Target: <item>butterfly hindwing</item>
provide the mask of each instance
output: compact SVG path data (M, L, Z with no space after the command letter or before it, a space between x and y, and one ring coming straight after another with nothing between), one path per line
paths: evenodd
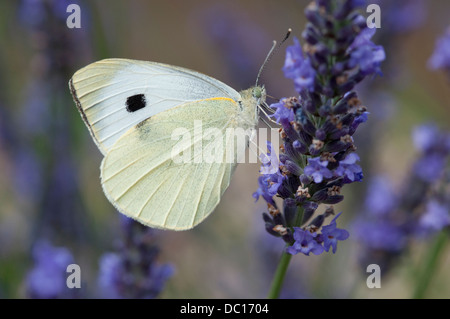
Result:
M235 90L215 79L200 73L188 69L152 62L123 59L106 59L91 64L76 72L69 83L72 94L79 110L89 130L100 150L105 155L116 141L131 128L149 117L188 102L218 97L223 97L238 101L241 96Z
M227 146L231 137L226 134L226 129L236 126L237 103L228 98L214 98L184 104L157 114L132 127L116 141L109 150L102 163L101 170L102 185L106 195L119 211L149 226L168 229L181 230L192 228L206 218L217 205L223 193L229 184L236 162L227 160ZM222 133L219 137L204 139L204 135L196 135L195 122L201 121L203 133L212 127ZM203 155L195 152L200 149L205 150L221 150L218 161L204 160ZM173 133L181 128L190 135L179 148L181 138L174 138ZM173 148L185 150L179 153L185 156L183 161L174 161Z

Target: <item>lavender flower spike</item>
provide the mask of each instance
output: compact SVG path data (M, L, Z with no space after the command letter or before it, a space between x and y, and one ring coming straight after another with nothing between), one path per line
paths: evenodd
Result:
M281 124L280 133L282 141L278 163L278 169L268 172L269 165L277 162L270 149L267 163L263 163L261 170L263 174L258 180L259 187L254 197L262 196L268 202L269 214L263 213L266 230L271 234L283 239L287 244L287 253L320 254L331 249L336 253L337 241L348 239L348 231L336 227L336 218L328 225L323 225L324 221L334 211L331 205L324 213L315 214L320 204L333 205L343 200L341 189L344 185L361 181L363 176L361 167L357 163L359 159L353 137L360 125L368 120L368 111L353 90L356 85L368 76L380 73L380 64L385 58L384 48L371 42L376 29L368 29L364 17L358 13L364 2L359 0L313 0L304 11L308 21L303 34L302 46L296 37L293 44L286 49L286 57L283 71L285 76L293 81L298 96L284 98L270 107L274 110L273 117ZM274 197L284 200L282 213L275 205Z

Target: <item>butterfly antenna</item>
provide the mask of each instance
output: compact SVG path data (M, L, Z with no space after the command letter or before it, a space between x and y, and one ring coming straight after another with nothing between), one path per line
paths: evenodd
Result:
M255 86L257 86L261 75L265 67L268 62L272 57L274 54L289 37L293 29L289 28L286 35L285 35L284 39L280 42L278 46L277 47L277 43L274 39L272 46L263 63L259 71L256 79Z

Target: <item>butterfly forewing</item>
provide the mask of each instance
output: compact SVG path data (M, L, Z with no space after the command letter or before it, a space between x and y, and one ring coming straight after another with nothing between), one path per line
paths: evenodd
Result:
M200 73L188 69L152 62L123 59L106 59L91 64L77 71L70 81L70 88L75 101L82 116L101 152L105 155L115 142L132 127L152 116L188 102L218 97L223 97L238 101L241 97L235 90L215 79Z

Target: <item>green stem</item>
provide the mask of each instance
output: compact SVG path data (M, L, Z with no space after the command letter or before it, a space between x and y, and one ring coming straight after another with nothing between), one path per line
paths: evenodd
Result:
M437 236L433 244L429 250L427 255L425 258L423 269L419 275L413 296L413 298L418 299L422 299L426 294L427 289L429 285L432 280L433 275L434 275L439 264L439 260L442 254L441 253L444 249L446 245L447 241L447 234L445 231L441 231Z
M287 253L283 251L272 282L271 287L268 294L268 298L271 299L275 299L279 298L279 297L284 279L289 263L291 259L292 255Z
M274 275L268 295L268 299L275 299L279 298L281 290L283 284L287 269L289 265L292 255L285 252L285 250L282 253L281 257ZM294 226L300 226L303 218L303 208L299 207L297 211L296 217L295 219ZM290 247L290 244L287 244L286 247Z

